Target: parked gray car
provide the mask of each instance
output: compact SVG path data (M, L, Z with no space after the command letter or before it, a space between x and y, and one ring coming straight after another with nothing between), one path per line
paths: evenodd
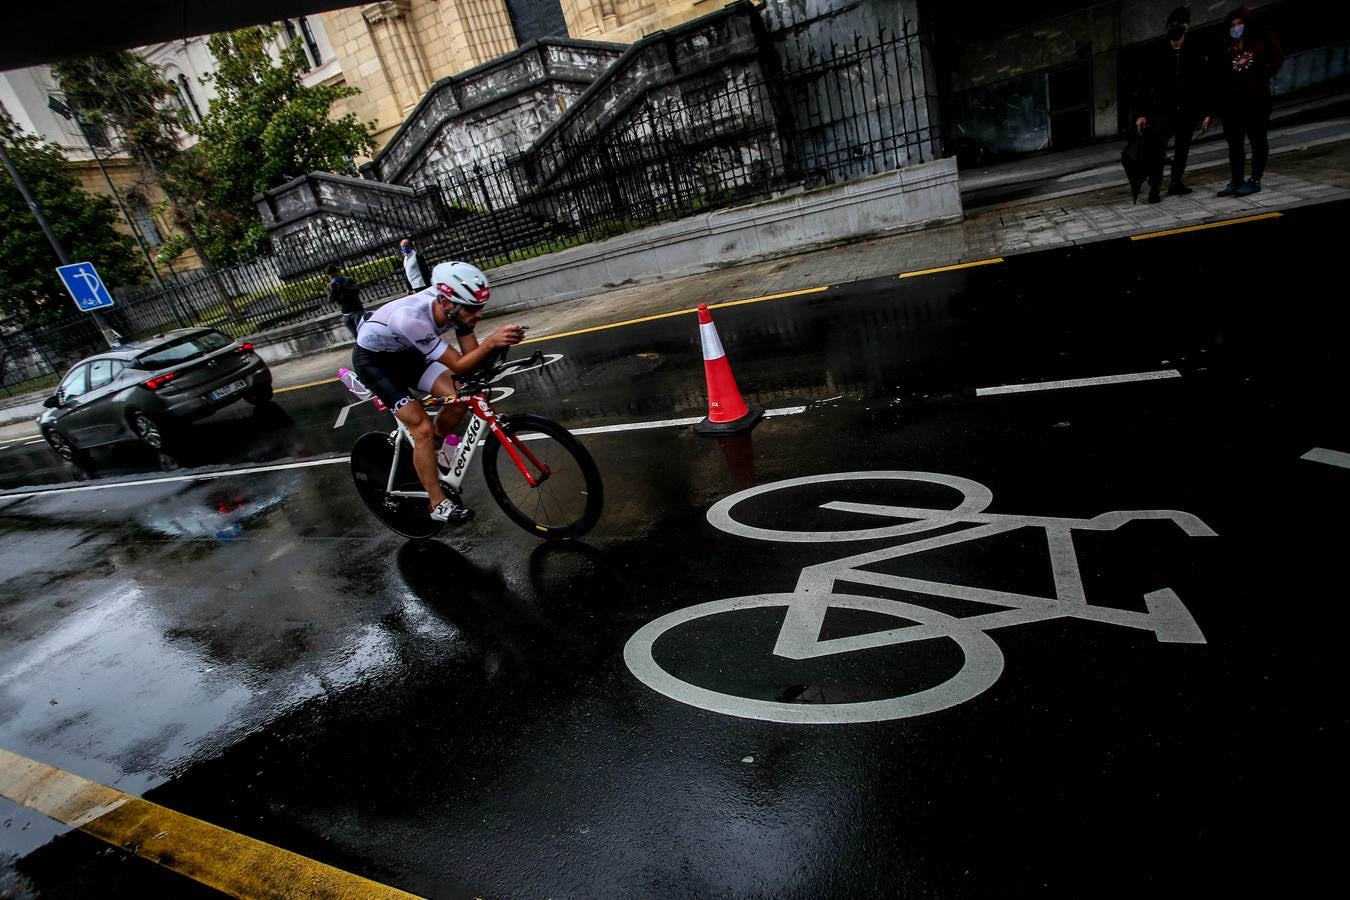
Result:
M58 455L71 462L85 462L89 448L125 441L138 441L156 450L162 448L166 428L202 418L242 398L255 405L269 401L273 394L271 372L250 343L241 343L218 331L198 328L173 331L86 358L67 371L55 394L44 402L47 408L37 420L42 435Z

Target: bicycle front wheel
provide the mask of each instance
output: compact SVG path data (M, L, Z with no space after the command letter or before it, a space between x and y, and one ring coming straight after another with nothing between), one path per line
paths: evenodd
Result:
M351 469L357 493L373 514L386 526L400 535L414 539L429 539L441 530L443 523L431 519L428 513L428 500L424 497L397 497L387 493L390 471L394 464L394 447L387 432L369 432L357 439L351 454ZM393 485L396 490L423 491L413 468L408 447L403 445Z
M548 419L528 413L502 417L500 424L507 441L516 452L515 456L494 436L489 436L484 450L483 465L485 481L490 494L511 520L535 536L550 540L565 540L579 537L589 532L598 520L603 506L603 489L598 469L587 451L564 427ZM538 482L531 486L524 473L528 472Z

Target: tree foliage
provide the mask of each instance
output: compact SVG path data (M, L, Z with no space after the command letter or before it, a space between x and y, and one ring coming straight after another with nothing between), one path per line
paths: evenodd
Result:
M361 123L353 113L334 119L330 114L334 104L359 92L355 87L327 85L305 86L303 79L307 64L299 40L285 47L277 61L269 51L280 30L274 27L244 29L212 35L207 44L218 66L206 79L218 92L205 119L191 128L201 138L198 145L212 205L221 215L218 223L226 226L216 238L219 243L250 247L262 238L262 227L253 200L254 196L315 170L357 175L353 157L374 152L373 123Z
M126 50L60 63L54 68L71 103L97 123L115 128L123 149L147 170L167 195L172 219L204 262L229 263L258 249L265 235L253 196L315 170L357 175L354 157L374 151L373 123L361 123L354 114L331 118L332 105L359 92L350 86L304 85L306 62L299 40L285 47L277 60L271 50L280 29L252 27L210 36L207 44L216 62L216 71L205 79L218 92L202 122L185 122L173 101L175 88L154 65ZM184 128L199 137L195 147L183 147Z
M181 146L184 133L180 113L173 102L174 88L156 67L131 51L120 50L62 62L53 67L70 104L97 125L116 131L121 149L144 168L166 194L173 224L183 231L205 265L211 262L196 232L212 218L208 203L209 188L199 153Z
M114 230L115 208L110 197L85 193L58 148L22 131L9 116L0 111L0 139L71 260L93 262L108 285L138 283L147 276L130 237ZM19 317L26 325L72 319L77 309L55 272L60 261L11 178L0 169L0 310Z

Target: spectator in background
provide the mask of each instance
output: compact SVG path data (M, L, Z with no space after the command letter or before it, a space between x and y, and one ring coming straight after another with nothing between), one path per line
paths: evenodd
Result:
M1202 44L1186 40L1190 22L1190 11L1182 5L1169 14L1166 26L1166 37L1151 50L1134 104L1135 126L1139 135L1145 134L1156 143L1156 152L1150 157L1147 177L1150 189L1148 203L1159 203L1165 153L1169 140L1174 142L1170 182L1167 192L1169 196L1190 194L1193 190L1184 184L1184 175L1193 133L1198 123L1206 131L1211 123L1211 64Z
M1274 34L1253 23L1250 10L1243 5L1229 13L1226 22L1223 47L1218 60L1218 104L1229 152L1230 182L1218 192L1218 196L1246 196L1261 191L1261 182L1268 155L1267 129L1271 110L1271 83L1284 62L1284 53ZM1244 183L1245 153L1244 140L1250 140L1252 151L1251 176Z
M349 276L343 275L337 264L328 266L327 272L330 278L328 300L338 305L342 312L342 319L355 338L364 312L363 305L359 298L359 291L355 280Z
M404 238L400 244L399 250L403 257L404 275L410 290L414 292L422 290L430 286L430 266L419 254L413 244L411 238Z

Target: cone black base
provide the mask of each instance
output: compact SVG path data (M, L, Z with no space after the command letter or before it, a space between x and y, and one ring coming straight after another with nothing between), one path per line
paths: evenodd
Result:
M759 404L747 403L747 413L739 419L724 423L714 423L708 417L694 427L698 434L714 436L730 434L748 430L754 427L764 415L764 409Z

